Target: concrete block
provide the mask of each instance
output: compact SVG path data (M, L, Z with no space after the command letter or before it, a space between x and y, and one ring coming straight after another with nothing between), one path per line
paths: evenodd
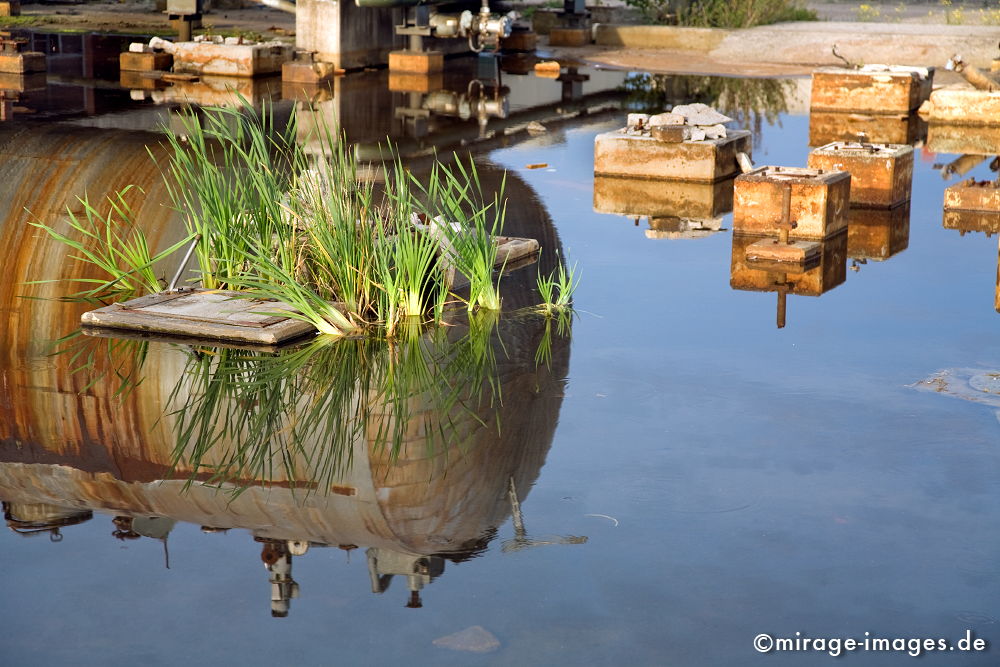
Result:
M798 225L790 233L790 238L820 240L845 230L847 226L851 184L849 172L766 166L735 177L733 230L743 234L777 235L782 222L783 210L783 192L787 185L791 187L790 219Z
M825 112L812 110L809 116L809 146L820 146L836 141L856 141L860 133L864 133L866 141L874 143L914 145L925 139L927 132L927 124L918 114L861 114L846 112Z
M928 77L923 77L916 72L904 68L881 71L869 71L832 67L816 69L812 76L811 109L826 111L842 111L880 113L907 113L918 108L929 96L933 79L933 68L928 68Z
M36 52L21 52L10 54L0 54L0 72L4 73L19 74L26 74L38 72L46 72L46 57L44 53Z
M294 53L293 46L282 44L248 44L234 45L203 42L183 42L175 44L173 72L220 76L253 77L280 73L284 63L292 60Z
M302 61L291 61L283 63L281 71L283 82L315 84L330 80L338 73L344 73L336 68L332 63L319 61L308 62Z
M595 175L593 208L596 212L630 217L712 219L731 211L733 200L733 177L712 183L672 180L653 181L643 178Z
M442 71L444 66L444 56L442 51L432 51L420 52L403 50L389 52L389 72L402 72L420 74L436 73Z
M21 6L19 0L9 0L5 1L0 1L0 16L7 16L9 17L21 15Z
M390 72L388 80L388 89L393 92L405 92L428 93L444 89L444 77L443 72L438 72L426 74L422 74L401 72Z
M591 44L591 34L590 30L583 28L560 28L552 28L549 33L549 46L574 47L581 47Z
M848 256L852 258L883 261L905 250L908 246L911 202L906 201L891 208L866 208L854 207L849 210L848 239Z
M740 171L735 157L738 152L751 153L751 136L749 131L736 130L729 132L729 136L721 139L667 143L650 137L629 135L616 131L600 134L595 139L594 172L599 175L612 175L651 179L669 179L706 182L713 182L733 176Z
M996 181L977 181L972 178L945 189L944 210L956 210L977 211L994 214L1000 218L1000 184Z
M134 52L124 52L120 54L120 71L167 71L171 69L173 62L173 56L168 53L144 52L140 53Z
M754 242L747 246L745 253L747 261L758 266L762 263L775 263L785 265L789 265L788 269L798 269L798 265L804 269L806 265L818 261L820 256L821 244L815 241L791 241L787 243L782 243L777 239L765 238Z
M502 51L534 51L537 46L538 36L536 32L532 31L514 31L509 37L500 39L500 47Z
M0 72L0 90L12 91L20 93L46 89L47 84L47 77L45 73L32 73L28 74Z
M864 144L856 142L834 142L813 150L808 157L808 168L829 171L847 171L851 174L850 189L850 204L880 207L890 207L910 199L913 170L913 148L908 145Z
M946 229L951 229L959 231L963 234L970 232L981 232L990 235L1000 232L1000 217L997 213L991 212L960 210L952 210L946 209L943 213L943 221L942 226Z
M960 86L939 88L931 94L927 104L920 108L920 115L929 121L964 125L1000 125L1000 91L986 91Z
M801 270L776 263L769 265L763 262L750 262L746 259L747 247L761 240L759 236L734 233L731 260L730 286L735 290L772 292L787 288L787 293L810 296L819 296L845 282L847 269L847 233L839 233L819 243L820 247L818 261L808 264Z

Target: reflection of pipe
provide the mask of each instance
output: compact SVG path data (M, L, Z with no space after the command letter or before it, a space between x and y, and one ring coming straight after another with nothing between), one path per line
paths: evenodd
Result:
M947 180L953 175L963 176L971 170L987 159L987 156L966 154L960 156L951 162L941 167L941 174L943 178Z
M988 76L977 68L964 62L960 55L954 55L946 64L945 69L952 70L961 75L969 83L978 89L990 92L1000 90L1000 83Z
M255 0L257 3L276 9L294 14L296 13L296 4L292 2L288 2L285 0Z

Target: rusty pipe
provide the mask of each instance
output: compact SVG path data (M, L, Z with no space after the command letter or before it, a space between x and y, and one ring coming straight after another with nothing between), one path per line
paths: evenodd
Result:
M977 68L964 62L959 54L951 57L944 68L952 70L959 74L969 83L979 90L983 90L989 92L1000 90L1000 83Z

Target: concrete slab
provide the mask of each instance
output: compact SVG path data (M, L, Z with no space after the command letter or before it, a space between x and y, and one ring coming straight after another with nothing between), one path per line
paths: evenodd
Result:
M913 171L913 149L910 145L870 144L854 142L834 142L815 149L809 155L807 164L809 168L830 171L847 171L851 174L850 201L852 205L864 205L878 207L890 207L910 199Z
M281 73L283 64L292 60L295 50L289 45L276 43L260 44L218 44L206 42L181 42L174 45L174 72L221 76L244 77L255 77Z
M740 171L735 157L738 152L751 153L751 133L743 130L732 130L726 138L710 140L669 143L645 136L627 135L617 131L600 134L595 139L594 172L599 175L618 176L651 179L667 179L703 182L716 182L733 176Z
M783 194L787 185L791 189L790 218L797 225L790 233L790 238L820 240L845 230L848 224L851 178L849 172L766 166L736 177L734 187L734 208L733 221L734 231L742 234L777 235L783 219Z

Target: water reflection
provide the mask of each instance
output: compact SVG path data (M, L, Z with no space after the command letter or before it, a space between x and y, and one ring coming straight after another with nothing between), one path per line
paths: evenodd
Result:
M819 241L820 251L818 259L804 265L793 265L777 262L748 261L746 257L747 247L762 239L759 235L733 234L730 274L730 285L733 290L767 292L775 292L777 296L776 321L778 329L785 327L787 316L787 298L790 294L818 297L844 283L846 279L846 261L848 253L848 233L845 231Z
M852 262L852 269L857 270L859 264L864 264L869 260L884 261L908 248L910 229L910 201L908 200L891 208L876 208L850 207L848 215L847 253Z
M733 177L712 183L672 180L656 180L595 174L594 181L593 210L597 212L631 218L637 226L641 218L647 218L649 227L645 235L651 238L700 238L722 231L722 217L733 210Z

